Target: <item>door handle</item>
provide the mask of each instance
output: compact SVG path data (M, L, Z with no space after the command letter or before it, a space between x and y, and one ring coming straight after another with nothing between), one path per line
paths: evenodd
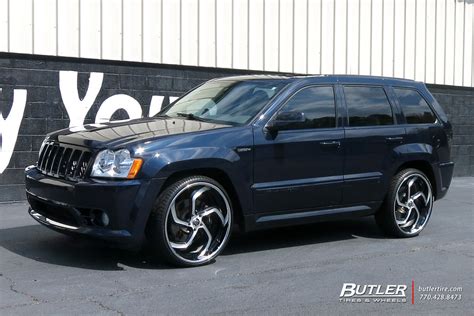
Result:
M405 137L399 136L397 137L386 137L386 141L389 143L399 143L403 142L404 138Z
M321 144L320 145L324 147L334 147L339 148L341 144L340 141L323 141L319 143Z

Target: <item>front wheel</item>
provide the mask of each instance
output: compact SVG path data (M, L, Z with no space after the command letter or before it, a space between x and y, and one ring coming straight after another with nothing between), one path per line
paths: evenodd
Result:
M148 223L147 232L152 247L170 263L180 266L198 266L208 263L218 256L225 246L230 236L233 218L231 202L224 188L217 182L210 178L202 176L192 176L177 181L165 189L159 196L154 206Z
M392 180L388 194L380 210L376 213L375 217L377 222L384 232L397 237L412 237L418 235L426 226L431 215L433 204L432 186L427 176L419 170L410 168L400 171Z

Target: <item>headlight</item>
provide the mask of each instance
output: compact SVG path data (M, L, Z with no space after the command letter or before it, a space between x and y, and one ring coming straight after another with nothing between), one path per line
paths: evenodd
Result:
M121 149L116 151L108 150L104 150L98 153L93 165L91 175L93 177L124 178L133 179L137 174L142 164L142 159L138 158L131 158L129 151L125 149Z

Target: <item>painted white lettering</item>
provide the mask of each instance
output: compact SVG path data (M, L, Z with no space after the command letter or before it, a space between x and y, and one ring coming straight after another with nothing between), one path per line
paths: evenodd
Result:
M60 91L62 99L70 120L69 127L71 127L83 125L84 120L89 110L92 106L102 86L104 74L100 73L92 72L89 78L89 85L86 94L82 100L79 97L77 86L78 73L75 71L60 71L59 78Z
M1 137L0 150L0 175L5 170L8 165L12 155L17 138L19 129L23 116L26 104L27 96L27 90L21 89L15 89L14 92L12 107L8 116L5 120L1 112L0 113L0 133Z
M164 96L152 96L151 102L150 103L149 112L148 116L151 117L155 115L161 110L164 99Z
M110 97L105 100L100 107L96 115L95 123L102 123L110 121L111 117L117 110L122 109L126 111L130 119L141 118L142 116L142 109L138 101L130 96L123 94L118 94Z

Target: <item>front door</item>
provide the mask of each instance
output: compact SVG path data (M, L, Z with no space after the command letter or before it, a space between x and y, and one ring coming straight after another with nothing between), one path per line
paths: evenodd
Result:
M311 86L303 88L294 94L283 106L279 111L291 111L304 113L306 121L302 122L278 131L275 135L270 135L260 128L255 128L254 133L255 144L254 151L254 184L252 188L254 203L254 212L261 213L284 211L297 211L312 210L323 207L341 204L342 196L343 168L343 148L344 130L336 124L337 120L334 87L330 86Z

